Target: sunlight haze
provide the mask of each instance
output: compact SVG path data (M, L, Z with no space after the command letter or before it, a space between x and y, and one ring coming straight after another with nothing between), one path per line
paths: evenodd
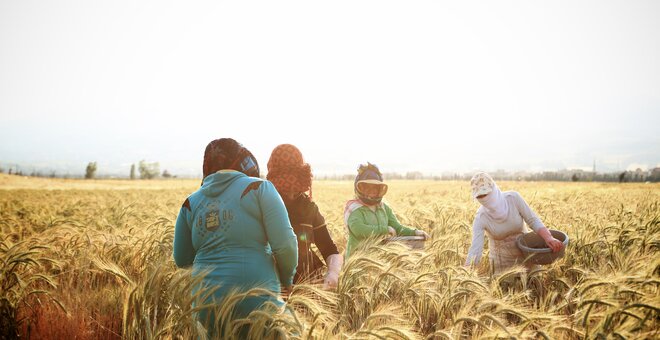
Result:
M633 167L653 168L660 162L660 1L564 1L454 2L434 1L405 2L383 1L283 2L145 1L0 1L0 165L13 164L80 173L89 161L98 161L100 173L127 174L131 164L144 160L160 162L162 168L186 176L200 176L204 146L214 138L233 137L255 153L264 173L270 151L280 143L295 143L318 174L353 173L359 163L374 162L385 172L421 171L428 173L469 170L591 168L594 160L601 171L615 171Z

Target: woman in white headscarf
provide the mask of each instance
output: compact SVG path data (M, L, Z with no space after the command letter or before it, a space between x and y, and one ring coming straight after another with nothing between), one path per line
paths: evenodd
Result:
M517 236L528 231L525 223L535 232L542 237L548 246L554 252L560 251L563 246L562 242L554 238L535 213L524 200L518 192L512 191L501 192L497 185L487 173L480 172L474 175L471 180L472 195L481 205L476 214L473 224L473 230L472 243L467 255L466 266L478 263L482 255L485 233L489 240L490 258L494 266L494 273L498 274L517 264L522 264L524 256L517 246L516 241Z

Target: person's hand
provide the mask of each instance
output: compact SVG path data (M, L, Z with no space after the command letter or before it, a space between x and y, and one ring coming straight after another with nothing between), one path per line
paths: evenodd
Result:
M430 239L430 235L424 231L422 230L417 229L416 231L415 229L415 235L418 236L423 236L425 240L426 240Z
M328 267L328 271L324 278L323 285L323 289L336 289L338 284L339 274L341 270L341 267L343 263L343 257L338 254L334 254L329 256L326 260Z
M563 247L563 243L555 238L553 237L552 237L547 240L545 240L546 243L553 253L556 252L560 251Z
M327 290L332 289L336 289L336 288L338 284L339 274L340 273L332 271L328 271L325 276L324 278L323 285L323 289Z
M392 236L396 236L397 234L396 230L393 227L389 226L388 227L388 234Z
M550 230L544 227L535 232L544 240L546 244L552 251L552 252L556 252L560 251L563 247L563 243L552 236Z

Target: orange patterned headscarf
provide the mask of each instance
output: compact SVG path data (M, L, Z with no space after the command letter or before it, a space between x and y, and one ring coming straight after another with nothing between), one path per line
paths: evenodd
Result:
M294 193L301 193L309 191L311 196L312 173L310 165L304 162L303 157L299 149L293 145L289 144L281 144L273 150L267 165L268 170L267 179L273 183L279 193L289 192Z

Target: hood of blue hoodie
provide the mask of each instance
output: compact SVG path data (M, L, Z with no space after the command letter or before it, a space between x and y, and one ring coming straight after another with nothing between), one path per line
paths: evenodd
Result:
M205 196L210 197L216 197L223 193L229 186L237 180L243 177L246 177L246 175L238 171L228 170L223 170L210 175L209 175L204 179L200 190Z

